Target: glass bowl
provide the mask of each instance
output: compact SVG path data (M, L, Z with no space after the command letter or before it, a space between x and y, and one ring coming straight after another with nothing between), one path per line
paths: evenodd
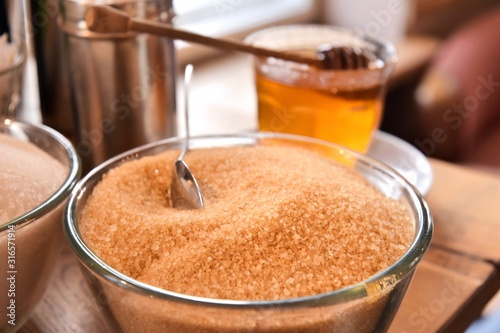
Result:
M2 282L0 286L0 305L4 312L0 320L0 332L13 332L20 328L29 317L33 309L42 296L47 286L63 241L62 228L62 212L67 198L79 179L80 173L80 164L76 153L70 142L59 133L45 126L32 124L0 118L0 134L7 135L33 144L61 163L68 170L61 186L48 198L36 207L20 216L0 225L0 278ZM14 319L15 326L6 322ZM9 200L8 196L2 196L2 200ZM7 317L4 313L7 308Z
M79 259L81 268L95 300L112 332L330 332L364 332L385 331L392 321L417 265L429 246L432 232L432 221L427 204L417 190L387 165L349 150L343 147L315 139L297 136L271 133L251 133L239 135L202 137L192 138L190 142L191 149L248 145L288 145L305 147L355 169L384 194L400 202L407 208L415 228L415 236L409 249L391 266L366 280L339 290L311 296L273 301L244 301L202 298L172 292L143 283L125 275L109 266L87 246L79 231L79 216L95 186L108 171L132 160L169 150L181 148L183 140L174 138L143 146L120 155L95 168L77 185L70 198L65 212L64 229L71 246Z

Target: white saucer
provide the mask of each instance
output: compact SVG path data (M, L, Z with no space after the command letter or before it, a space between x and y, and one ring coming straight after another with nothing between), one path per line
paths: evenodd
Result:
M427 194L432 185L434 177L432 168L427 158L417 149L410 144L394 136L384 132L377 131L374 136L370 147L367 153L367 155L383 162L389 165L397 171L419 190L422 195Z

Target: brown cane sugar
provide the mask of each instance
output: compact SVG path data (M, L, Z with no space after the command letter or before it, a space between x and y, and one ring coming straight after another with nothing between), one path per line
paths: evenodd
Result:
M243 300L276 300L324 293L357 283L390 266L407 250L414 236L414 225L402 204L383 195L352 169L303 149L277 146L251 146L194 150L187 155L186 160L199 183L205 200L205 210L177 210L170 207L168 192L172 168L178 152L172 151L128 162L108 172L94 189L81 215L80 230L87 245L110 266L135 279L164 289L184 294L211 298Z

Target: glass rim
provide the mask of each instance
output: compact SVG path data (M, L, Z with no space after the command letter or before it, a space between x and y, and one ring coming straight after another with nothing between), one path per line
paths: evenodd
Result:
M406 252L395 262L390 266L376 273L367 279L352 285L336 290L320 294L294 298L275 300L232 300L208 298L183 294L156 287L132 278L111 267L95 254L85 243L79 232L76 214L78 203L87 190L87 185L97 183L107 171L128 160L142 157L139 153L170 144L182 144L184 139L176 137L163 140L136 148L123 153L103 163L95 168L79 181L71 194L66 206L63 219L65 236L81 264L102 278L117 286L144 296L197 305L241 309L253 309L265 307L295 308L302 307L316 307L326 305L332 305L348 301L352 301L368 296L367 289L369 285L378 284L388 278L397 277L398 282L413 271L429 247L433 231L432 218L427 203L417 189L392 168L384 163L339 145L316 139L289 134L259 132L238 134L198 136L193 137L189 140L217 140L246 139L250 140L269 139L283 139L297 142L317 144L330 147L344 154L348 154L357 161L362 161L391 177L397 182L398 188L403 189L408 193L407 198L417 213L415 218L416 230L413 240Z
M81 173L81 168L78 156L70 141L61 134L50 127L40 124L28 123L17 120L12 120L8 118L4 118L0 117L0 127L8 127L17 126L23 130L33 128L46 134L54 139L63 149L68 160L68 171L67 176L63 182L53 194L33 209L15 218L0 225L0 232L12 226L19 227L24 227L52 210L64 201L72 190L76 185Z
M314 29L329 30L348 34L358 39L363 40L372 45L376 46L380 49L384 49L389 55L387 59L382 59L383 63L383 66L375 68L375 70L382 70L396 65L399 60L399 55L397 49L393 43L383 38L375 37L360 31L350 28L326 25L322 24L307 23L305 24L293 24L274 26L255 31L244 38L244 43L250 45L255 45L255 42L261 37L272 32L283 31L294 28L301 28ZM322 72L335 71L339 70L323 69Z

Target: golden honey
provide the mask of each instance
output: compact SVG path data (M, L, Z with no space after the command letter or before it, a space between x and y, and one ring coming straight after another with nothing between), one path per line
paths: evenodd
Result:
M327 80L321 87L318 83L311 82L311 78L295 80L291 82L283 83L257 70L256 77L258 100L258 118L260 130L302 135L325 140L346 146L360 152L365 152L368 148L372 134L378 127L383 107L383 84L374 83L367 85L356 83L356 73L352 73L352 84L339 84L334 80Z

